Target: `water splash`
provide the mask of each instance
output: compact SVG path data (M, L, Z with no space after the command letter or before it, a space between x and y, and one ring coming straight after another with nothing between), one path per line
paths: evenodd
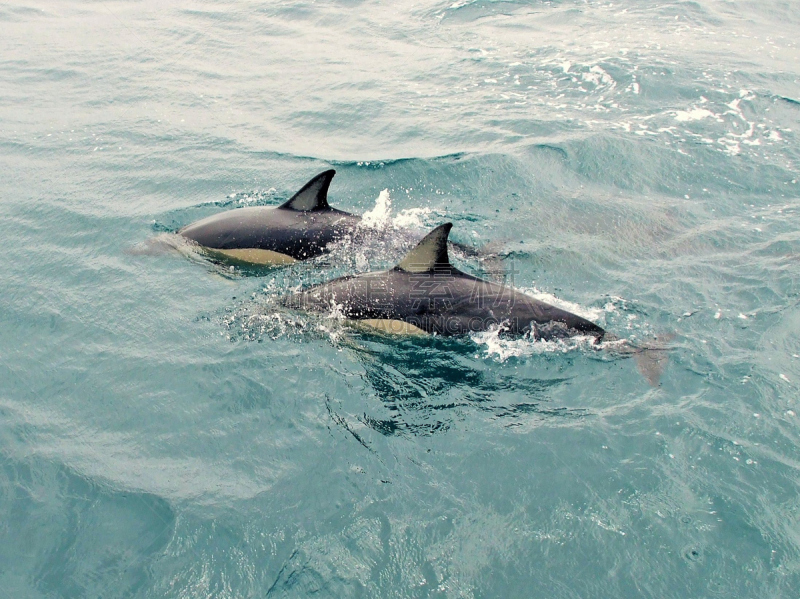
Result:
M373 208L362 215L361 228L377 230L409 228L424 228L430 226L429 217L432 209L424 207L405 209L393 216L392 205L392 200L388 189L384 189L380 193Z
M505 335L502 326L494 326L485 331L471 333L469 337L475 343L483 348L484 357L494 359L499 362L504 362L511 358L523 358L541 354L556 353L566 353L574 351L583 351L602 347L602 343L597 345L595 336L586 335L576 336L565 339L549 340L536 339L527 334L522 337L512 338Z
M373 229L384 229L391 223L391 199L388 189L384 189L380 193L372 210L365 212L362 217L359 227Z
M556 307L560 308L603 326L604 322L605 314L616 309L613 305L608 304L602 308L596 308L586 307L579 304L562 299L550 293L542 291L535 287L525 288L517 288L517 290L536 299Z

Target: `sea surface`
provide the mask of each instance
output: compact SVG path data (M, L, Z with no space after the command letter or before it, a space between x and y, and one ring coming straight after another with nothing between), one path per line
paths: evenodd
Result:
M229 597L674 597L797 598L800 579L800 10L791 0L493 1L489 0L71 1L10 0L0 8L0 598ZM454 239L493 259L454 254L459 268L497 279L590 318L630 346L659 348L649 358L580 340L553 342L506 338L495 330L458 339L392 337L366 333L331 315L309 316L280 308L281 295L344 274L392 267L425 231L450 220ZM335 167L329 202L388 234L370 245L341 244L327 257L282 269L232 267L152 243L200 217L243 206L280 204L315 174Z

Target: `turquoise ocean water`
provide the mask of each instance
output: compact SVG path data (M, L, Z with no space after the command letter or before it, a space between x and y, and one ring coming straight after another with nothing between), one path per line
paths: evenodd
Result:
M800 586L800 145L800 13L791 1L363 1L9 2L0 10L0 597L796 597ZM411 238L450 219L457 242L493 248L516 287L574 309L635 344L674 335L660 384L650 385L631 357L581 344L502 339L492 332L464 339L392 339L352 330L336 319L286 313L275 300L296 286L394 264ZM336 168L330 199L337 208L371 215L375 228L404 227L403 241L339 247L330 257L282 269L232 269L180 254L146 251L148 240L213 213L246 205L277 205L318 172ZM486 265L461 255L458 265L480 275Z

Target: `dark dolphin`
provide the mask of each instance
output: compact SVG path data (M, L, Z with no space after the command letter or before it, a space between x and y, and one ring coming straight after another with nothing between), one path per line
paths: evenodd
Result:
M186 226L178 231L179 235L200 247L214 259L264 265L282 265L316 257L326 252L330 244L348 237L358 242L371 233L359 228L362 217L330 207L327 200L328 189L336 171L332 169L316 175L285 203L277 207L251 207L235 209L208 217ZM465 255L489 261L497 259L493 253L450 242ZM393 230L388 233L393 236L410 237L411 231Z
M213 256L257 264L286 264L315 257L325 252L328 244L340 240L354 230L360 221L361 217L330 207L327 200L327 192L336 170L327 170L313 178L285 203L277 207L246 207L220 213L193 223L179 230L180 235L200 245Z
M506 286L479 279L460 271L450 263L447 248L451 222L433 230L392 270L342 277L288 296L283 300L286 307L321 312L337 310L345 317L388 332L409 333L434 333L442 335L456 335L485 330L497 325L510 334L529 334L536 338L548 339L590 334L600 341L605 335L604 329L581 317L535 299Z

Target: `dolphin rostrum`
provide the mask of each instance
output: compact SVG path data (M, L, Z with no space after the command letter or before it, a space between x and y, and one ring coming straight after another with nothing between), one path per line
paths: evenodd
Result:
M195 222L179 230L180 235L196 243L212 256L242 262L267 265L287 264L315 257L325 252L328 244L339 240L355 229L362 217L329 207L326 195L336 170L327 170L314 177L286 202L278 207L247 207L223 212Z
M534 338L548 339L582 335L594 336L597 342L603 339L605 332L603 328L579 316L540 301L506 286L479 279L457 269L450 262L447 249L451 223L446 223L433 230L393 268L387 271L341 277L288 296L283 300L286 307L321 312L335 311L347 318L387 332L404 333L433 333L446 336L486 330L493 326L512 334L528 334Z

